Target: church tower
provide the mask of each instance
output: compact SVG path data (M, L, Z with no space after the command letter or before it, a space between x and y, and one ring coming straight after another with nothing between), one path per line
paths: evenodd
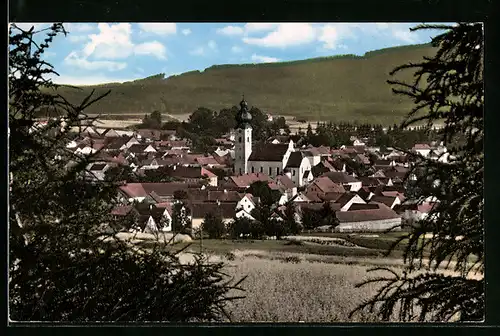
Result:
M252 117L248 110L247 102L243 98L240 104L240 110L236 116L235 141L235 150L234 169L234 173L238 175L247 174L248 172L248 160L250 156L252 149L252 128L250 124Z

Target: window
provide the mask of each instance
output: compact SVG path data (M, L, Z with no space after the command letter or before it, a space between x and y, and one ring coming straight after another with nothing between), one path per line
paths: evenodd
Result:
M250 142L250 137L247 137L247 142Z
M296 175L296 171L294 169L292 172L293 177L294 176Z
M239 169L239 173L241 176L242 172L242 169L240 167Z
M242 139L241 135L238 139L238 142L241 143L242 141Z
M270 167L268 168L269 174L270 176L272 173L272 168Z
M253 174L254 172L254 167L252 165L251 170Z
M279 175L280 170L278 166L276 169L276 174Z

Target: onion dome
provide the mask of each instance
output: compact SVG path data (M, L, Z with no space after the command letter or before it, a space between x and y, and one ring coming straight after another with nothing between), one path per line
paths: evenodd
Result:
M242 100L240 103L240 110L236 116L237 126L238 127L242 127L249 126L250 123L252 119L252 116L248 110L248 105L244 98L244 96Z

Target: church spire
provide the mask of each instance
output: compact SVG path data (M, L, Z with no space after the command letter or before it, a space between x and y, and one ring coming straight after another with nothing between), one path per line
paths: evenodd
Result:
M242 100L240 103L240 109L236 116L237 128L245 128L249 126L252 119L252 117L249 111L248 110L248 105L246 101L245 100L244 95L242 95Z

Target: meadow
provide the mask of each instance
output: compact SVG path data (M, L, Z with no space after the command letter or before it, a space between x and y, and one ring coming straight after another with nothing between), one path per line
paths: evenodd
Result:
M245 291L233 291L230 295L245 297L227 304L227 310L231 322L241 323L256 322L303 322L317 323L378 322L376 315L366 311L359 312L350 318L349 314L360 304L374 295L382 284L377 282L356 289L356 285L369 278L388 274L383 271L367 272L371 269L381 267L389 267L397 272L402 272L405 266L402 259L402 251L405 245L386 256L386 248L403 233L396 232L384 234L306 233L300 236L287 237L286 240L235 240L227 239L219 240L211 239L184 241L165 247L174 251L182 251L179 255L182 262L187 263L194 259L193 253L202 252L212 262L224 262L227 277L236 281L246 277L241 286ZM155 243L147 234L135 235L135 243L147 249ZM440 273L454 274L450 270L439 269ZM483 277L479 274L473 277ZM392 321L397 321L395 316Z

